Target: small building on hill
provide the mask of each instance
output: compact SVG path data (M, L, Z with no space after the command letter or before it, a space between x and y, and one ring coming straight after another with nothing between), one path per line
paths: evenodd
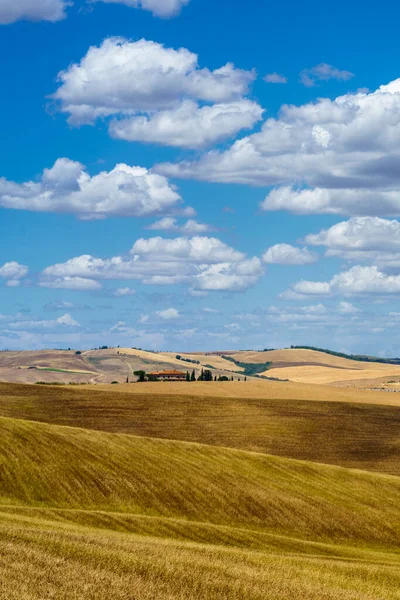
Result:
M161 380L176 380L174 381L186 380L186 373L184 372L179 371L175 370L166 370L159 372L155 372L148 374L153 378L155 378Z

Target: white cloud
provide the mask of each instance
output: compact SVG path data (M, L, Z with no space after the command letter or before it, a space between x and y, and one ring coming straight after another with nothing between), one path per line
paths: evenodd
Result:
M204 307L203 309L203 313L204 312L212 314L218 314L221 312L216 309L211 308L207 307Z
M17 280L21 279L26 276L29 270L27 266L19 264L18 262L12 261L4 264L0 269L0 278L11 280Z
M19 287L21 285L21 281L17 279L7 280L6 285L8 287Z
M208 102L222 103L240 99L247 91L255 76L253 72L237 69L230 63L213 71L206 68L199 69L197 55L184 48L177 50L143 39L134 43L122 38L108 38L98 47L91 47L80 63L70 65L67 70L59 73L60 86L52 97L59 102L61 110L69 114L69 122L75 125L94 122L97 118L120 114L131 115L142 112L173 109L179 106L183 98L190 98Z
M143 315L139 318L139 322L142 324L144 324L148 322L149 320L149 316L147 315Z
M132 296L136 294L136 290L126 287L124 288L120 288L115 290L114 292L114 296L117 297L123 297Z
M148 227L147 229L151 230L170 231L179 231L185 235L190 235L203 233L214 230L213 228L206 224L195 221L197 220L190 219L182 225L178 225L177 220L173 218L169 217L164 218L159 220Z
M175 49L144 39L134 42L121 38L108 38L98 47L91 47L80 63L71 65L67 70L60 72L58 78L60 85L52 97L59 109L69 115L68 120L71 125L94 124L98 118L108 119L110 135L119 139L145 142L177 147L198 148L216 143L233 136L243 129L250 129L262 118L263 110L257 103L245 98L251 84L255 77L255 72L238 69L231 63L213 71L199 67L198 56L185 48Z
M39 182L30 181L20 184L0 179L0 206L5 208L43 212L54 212L74 214L82 219L97 219L113 215L135 217L158 215L174 209L181 203L181 198L170 186L166 178L141 167L131 167L125 164L118 164L109 172L103 171L91 177L81 163L64 158L60 158L51 169L45 169Z
M342 70L325 63L321 63L309 69L304 69L300 74L300 80L303 85L307 87L314 87L319 81L327 81L332 79L340 81L347 81L355 76L354 74L348 71Z
M304 248L301 249L285 243L277 244L271 247L263 254L262 258L263 262L269 264L292 265L301 265L315 263L318 259L318 255Z
M265 120L261 131L239 139L228 150L211 150L194 162L186 161L177 164L167 163L156 166L157 172L183 178L192 178L209 181L274 187L260 207L265 210L287 210L300 214L318 213L375 216L400 216L400 78L371 92L360 91L346 94L335 99L321 98L315 102L297 106L283 105L278 117Z
M375 266L364 266L356 265L347 271L337 274L328 282L300 281L292 286L292 290L303 295L342 295L373 294L377 295L394 294L400 294L400 275L388 275L382 272Z
M170 217L166 217L157 221L149 226L148 227L149 230L154 230L169 231L178 229L177 220L174 218Z
M260 259L253 257L253 258L234 263L224 263L214 264L207 267L201 267L201 272L194 277L195 282L194 284L196 288L205 291L243 291L254 285L264 273Z
M308 244L326 247L326 256L334 256L353 261L369 261L387 268L400 268L400 223L396 220L388 220L375 217L356 217L346 221L338 223L327 229L315 234L308 235L305 240Z
M328 295L331 291L329 283L323 282L317 282L307 281L303 280L295 284L292 288L295 293L303 295Z
M137 240L128 255L102 259L87 255L72 258L64 263L49 266L42 273L41 285L52 287L78 287L97 290L100 285L97 280L141 280L144 284L155 285L186 284L196 291L220 290L241 291L255 284L264 272L261 262L257 257L250 259L244 254L235 250L216 238L196 236L192 238L182 237L167 239L157 237Z
M190 100L184 100L180 106L169 110L163 110L147 115L143 115L112 121L110 125L110 133L112 137L130 141L137 141L153 143L169 146L196 148L214 144L226 138L234 136L242 129L251 129L257 121L261 120L264 111L258 104L246 99L241 99L233 102L200 107L197 102Z
M360 312L360 310L352 304L348 302L342 300L339 304L338 308L338 312L342 314L347 314L351 315L352 314L356 314Z
M217 238L196 236L192 238L180 237L172 239L166 239L159 237L147 239L142 238L136 241L131 250L131 254L142 256L150 256L153 261L155 257L158 261L181 260L190 260L199 263L207 263L240 261L244 259L244 254L235 250L227 245Z
M6 279L6 287L19 287L21 284L21 279L26 276L29 270L27 266L18 264L18 262L12 261L4 264L0 269L0 278Z
M70 314L66 314L54 320L48 320L36 321L32 320L26 321L17 321L9 324L9 328L18 330L25 329L47 329L55 328L60 325L68 327L82 327L79 323L72 318Z
M296 292L292 289L288 289L278 295L279 300L292 301L296 301L305 299L307 296L298 292Z
M263 210L269 211L286 210L298 214L329 214L362 215L379 215L388 216L400 214L400 203L398 191L394 190L387 191L374 189L371 184L372 189L335 189L313 188L298 189L291 186L282 186L271 191L260 205Z
M140 8L144 10L152 12L155 17L168 18L175 16L180 12L181 8L189 4L189 0L94 0L94 1L106 3L121 4L134 8Z
M1 0L0 5L0 24L10 24L20 20L39 21L47 21L54 22L62 20L66 17L66 8L73 3L67 0Z
M265 82L269 83L278 84L286 84L288 80L289 79L285 76L281 74L275 72L267 74L264 78L263 78Z
M161 318L164 320L171 320L179 318L181 316L177 309L173 308L169 308L161 311L157 311L156 314Z
M56 289L67 289L88 291L93 290L98 290L102 287L100 283L96 281L91 279L74 276L62 276L54 279L44 278L39 282L39 286L51 288Z
M81 326L77 321L72 318L70 314L66 314L61 317L60 317L56 320L58 324L60 324L68 326L80 327Z

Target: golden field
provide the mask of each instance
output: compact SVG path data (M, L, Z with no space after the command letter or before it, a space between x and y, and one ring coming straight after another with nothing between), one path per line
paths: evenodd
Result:
M177 360L177 353L165 352L152 352L131 348L109 348L102 350L89 350L77 355L74 351L64 351L0 352L0 382L28 383L32 384L42 381L49 383L80 383L101 385L135 380L133 372L139 370L150 372L174 368L186 373L194 369L197 377L202 369L211 368L213 375L217 377L224 375L229 378L234 377L235 381L244 377L244 364L265 366L265 370L261 369L260 375L300 383L307 383L347 387L370 388L384 388L388 382L400 382L400 366L370 362L362 362L334 356L324 352L302 349L286 349L261 352L251 351L229 352L226 357L213 353L178 353L183 360ZM248 380L258 379L247 375ZM189 361L198 361L198 365Z
M6 600L293 600L399 600L400 596L400 410L397 394L269 381L156 383L114 385L44 386L0 383L0 598Z

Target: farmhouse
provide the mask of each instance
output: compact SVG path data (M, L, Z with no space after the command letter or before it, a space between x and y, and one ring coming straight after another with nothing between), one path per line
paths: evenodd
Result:
M163 371L150 373L150 376L158 379L165 380L186 380L186 373L180 371L174 370L165 370Z

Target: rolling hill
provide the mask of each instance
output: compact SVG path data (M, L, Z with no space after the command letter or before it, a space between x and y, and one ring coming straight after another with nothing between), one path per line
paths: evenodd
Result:
M70 351L0 352L0 381L22 383L36 383L40 381L51 383L69 383L106 384L116 381L123 383L126 379L135 380L133 372L140 369L149 372L174 368L184 372L195 370L197 377L202 369L211 369L214 376L224 375L235 380L242 378L263 377L305 383L321 384L348 387L383 388L400 383L400 365L372 362L371 358L366 362L338 356L322 351L298 348L260 352L246 351L223 353L191 353L152 352L131 348L106 348L102 350L91 350L78 354Z
M70 351L0 354L0 378L31 382L86 383L82 385L29 385L25 383L0 383L0 598L7 600L168 600L298 600L399 600L400 583L400 395L307 383L271 381L242 376L248 369L268 364L267 375L310 369L309 377L316 381L319 368L339 373L343 380L354 373L370 375L377 368L398 370L398 366L362 363L309 350L235 353L223 356L189 354L177 360L176 355L124 349L108 349L77 353ZM234 375L235 382L124 383L135 369L202 368L215 367L214 373ZM109 385L115 378L121 385Z
M148 439L10 419L0 418L0 557L0 597L27 600L50 598L94 599L157 598L255 599L286 600L300 597L305 599L380 600L395 599L399 588L400 478L235 450L166 440Z
M115 433L125 433L139 436L178 440L247 450L293 458L400 475L400 406L386 406L381 402L400 399L398 395L367 392L286 383L258 381L260 382L192 383L164 383L111 386L71 386L61 387L0 384L0 416ZM250 392L258 394L250 398ZM228 396L236 392L238 396Z

